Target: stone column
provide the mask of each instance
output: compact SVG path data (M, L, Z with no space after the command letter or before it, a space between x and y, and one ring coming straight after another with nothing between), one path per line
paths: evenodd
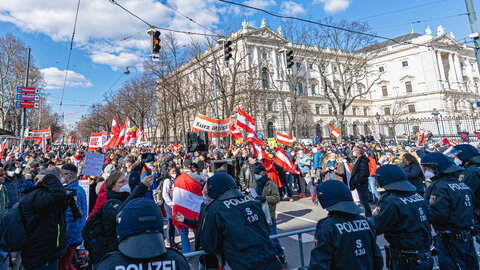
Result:
M440 51L437 51L437 63L439 71L440 77L440 79L442 82L446 80L445 74L444 67Z
M454 60L455 68L457 76L458 82L462 83L463 81L463 76L461 66L459 54L454 54Z
M448 54L449 68L450 68L449 73L449 78L448 78L450 81L450 77L452 78L453 82L458 82L458 77L456 73L455 67L453 59L453 54L451 53Z

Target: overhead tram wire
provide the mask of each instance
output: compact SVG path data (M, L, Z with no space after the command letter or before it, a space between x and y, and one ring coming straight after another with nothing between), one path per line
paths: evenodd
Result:
M64 84L63 84L61 100L59 106L59 111L61 114L62 108L64 95L67 79L69 68L72 50L73 48L73 44L76 28L77 21L78 17L80 2L80 0L78 0L75 17L73 31L70 44L69 52L68 56L67 63L64 80Z
M118 3L114 0L109 0L111 3L116 5L125 11L141 21L147 25L151 28L153 28L166 31L177 33L180 33L190 35L196 35L205 36L216 37L219 35L214 35L210 34L202 33L188 31L171 29L168 28L155 26L149 23L124 7Z
M435 4L447 1L445 0L441 0L439 1L435 1L422 4L405 8L400 9L387 12L379 14L373 15L358 19L359 20L364 20L376 17L385 16L383 15L388 15L404 11L410 10L412 9L421 7Z
M415 24L422 23L429 21L451 18L456 17L467 15L469 15L469 13L461 13L461 14L445 16L432 18L420 20L412 21L413 22L408 22L392 25L385 26L376 28L374 29L383 29L395 27L399 26Z
M331 28L342 31L353 33L355 34L368 36L393 42L398 44L411 45L421 46L430 48L430 45L419 44L407 41L399 41L391 38L378 35L344 28L342 27L331 25L319 22L309 20L296 17L278 14L264 9L251 6L247 5L226 0L217 0L223 2L229 4L235 5L254 10L259 11L278 18L295 20L307 23L314 24L324 27Z
M217 36L221 36L209 28L197 22L188 16L179 11L172 6L171 4L165 3L164 5L171 9L175 12L179 14L187 19L193 23L210 32L217 35Z

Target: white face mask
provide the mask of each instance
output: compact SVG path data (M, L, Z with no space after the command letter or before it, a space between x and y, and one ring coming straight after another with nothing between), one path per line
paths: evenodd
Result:
M425 171L425 177L429 179L431 179L435 177L435 174L433 172L429 171Z
M123 185L125 186L120 187L119 191L120 193L124 192L131 193L131 190L129 185L127 184Z
M262 178L262 175L255 174L254 176L256 181L257 180L258 180Z
M172 179L175 179L176 178L176 174L172 174L170 175Z
M21 172L21 168L16 168L14 172L16 174L20 174Z
M459 159L460 158L455 157L454 162L457 166L461 166L463 162Z
M7 174L9 177L13 177L14 175L14 171L8 171Z

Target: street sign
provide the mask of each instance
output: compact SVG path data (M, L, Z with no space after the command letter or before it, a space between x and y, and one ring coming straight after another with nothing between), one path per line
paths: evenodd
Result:
M17 87L17 92L20 93L34 94L38 93L38 90L36 88L22 87Z
M39 96L35 95L23 94L17 94L17 100L28 101L37 101L39 100Z
M39 104L36 102L27 102L17 101L16 103L16 107L19 108L35 108L35 109L39 107Z

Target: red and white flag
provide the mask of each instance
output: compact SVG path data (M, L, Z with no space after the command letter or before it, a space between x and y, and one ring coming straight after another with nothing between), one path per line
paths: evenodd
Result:
M296 167L292 161L285 152L282 147L279 147L277 152L276 153L273 161L278 165L287 171L296 174L300 174L300 171L297 170Z
M68 136L67 143L70 144L75 144L75 142L73 136Z
M198 219L199 214L201 205L203 201L202 196L202 187L200 183L200 178L196 180L191 177L198 177L193 174L185 173L181 173L175 180L173 191L173 203L172 210L174 217L177 212L181 214L187 219ZM174 219L173 221L173 225L177 226L181 224ZM185 223L181 225L186 226Z
M293 137L289 136L282 135L281 133L277 132L276 131L277 139L277 143L293 147Z
M423 128L423 131L419 140L417 143L418 146L420 146L425 143L425 131Z
M256 156L258 160L265 159L269 158L268 157L268 155L258 144L250 142L251 146L253 147L253 151Z
M134 126L128 130L126 134L126 137L125 141L126 141L125 145L129 146L136 145L136 126Z
M120 132L121 127L119 122L117 120L115 116L113 116L112 124L111 128L111 132L115 134L116 133Z
M329 125L327 125L330 130L330 134L336 138L338 138L341 134L341 130L338 129L328 124Z
M233 125L235 124L232 124L229 129L231 130L232 140L233 141L237 139L243 139L243 135L238 131L237 131L235 126Z
M451 145L451 144L448 139L449 138L444 137L446 138L444 138L438 142L436 143L439 144L442 148L443 146L447 146Z
M228 136L231 132L229 128L231 124L231 116L226 119L216 119L205 116L197 113L192 126L192 132L204 131L208 131L208 138L218 138Z
M265 146L266 143L263 141L257 138L257 135L254 133L250 133L247 135L247 139L246 137L245 142L253 143L261 146L261 147Z
M6 148L7 138L6 138L1 142L0 147L0 151L1 149L0 154L0 158L4 157L3 156L3 152L4 152Z
M128 130L130 127L130 119L127 117L126 121L120 130L120 132L116 135L118 135L112 148L120 145L124 145L125 144L126 134Z
M237 121L237 125L249 133L256 133L255 130L255 118L251 116L245 112L240 108L238 108Z

